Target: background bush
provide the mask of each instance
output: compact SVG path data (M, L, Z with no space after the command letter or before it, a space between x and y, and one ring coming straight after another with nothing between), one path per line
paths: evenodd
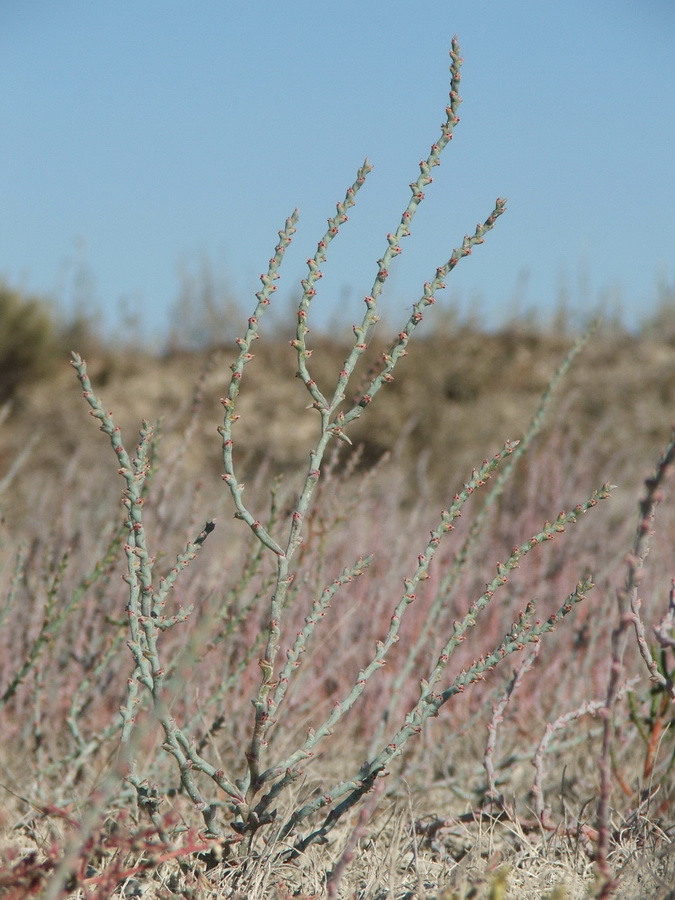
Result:
M0 403L10 400L22 388L53 375L61 367L71 347L75 343L91 351L98 348L91 324L81 317L68 322L56 316L53 305L47 297L28 294L0 279Z
M26 295L0 281L0 403L11 397L19 386L33 381L48 374L55 366L57 353L60 348L57 331L50 306L44 299Z

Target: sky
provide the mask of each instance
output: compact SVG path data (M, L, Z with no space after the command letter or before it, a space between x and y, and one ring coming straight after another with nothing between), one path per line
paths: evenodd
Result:
M390 274L382 305L387 320L403 324L424 283L491 211L497 197L508 197L508 208L484 243L451 274L443 303L491 329L520 313L551 317L562 300L576 316L598 307L634 323L649 315L675 287L675 3L671 0L565 0L494 0L482 3L343 0L337 3L218 0L0 0L0 277L17 289L51 297L61 315L94 315L104 333L123 339L131 329L154 340L182 321L179 309L208 282L216 286L218 302L236 299L247 316L284 221L296 206L301 216L278 283L277 313L293 318L290 306L329 217L366 157L375 166L331 249L312 312L315 329L342 328L361 318L389 232L396 229L419 167L440 132L448 96L450 39L457 33L463 55L461 119Z

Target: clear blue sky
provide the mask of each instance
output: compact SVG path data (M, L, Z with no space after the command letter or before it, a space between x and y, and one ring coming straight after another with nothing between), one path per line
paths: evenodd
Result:
M675 3L671 0L497 0L482 3L343 0L337 3L218 0L1 0L0 5L0 275L18 287L52 295L63 310L89 296L108 329L121 328L120 304L141 315L147 334L165 332L179 291L181 271L196 272L204 258L248 310L285 218L297 205L301 218L278 291L282 308L294 293L335 205L366 155L375 167L329 257L315 310L320 323L359 316L385 246L385 233L396 228L421 160L438 133L447 99L450 40L457 32L464 56L461 120L384 293L394 323L463 236L488 215L497 196L509 197L509 208L489 237L449 278L448 295L493 326L513 312L516 295L523 309L551 310L563 287L575 309L618 296L629 321L656 306L658 282L675 285Z

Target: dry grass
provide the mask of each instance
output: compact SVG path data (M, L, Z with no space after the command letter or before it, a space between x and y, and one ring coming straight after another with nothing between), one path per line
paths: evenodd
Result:
M546 758L545 801L551 812L545 824L534 815L533 759L547 724L606 691L610 635L643 482L669 437L675 387L675 348L668 342L616 333L597 336L569 374L552 416L493 513L431 640L440 640L514 545L607 480L618 486L613 498L553 545L529 553L503 597L490 606L450 673L499 642L518 610L536 596L544 619L590 567L597 588L546 642L498 723L492 712L513 671L500 669L446 706L383 781L379 805L367 822L348 816L324 846L311 847L299 864L273 863L272 847L256 847L257 858L236 847L228 864L211 866L212 848L195 832L183 832L181 859L144 832L149 822L113 777L117 768L114 724L130 667L125 635L119 500L121 491L106 444L89 419L68 364L59 376L21 391L0 433L1 478L22 462L4 488L0 577L8 615L0 633L0 690L4 691L48 622L48 632L38 660L1 711L4 873L31 855L46 874L35 895L45 893L65 846L77 853L78 825L92 815L91 833L83 836L84 896L109 896L115 884L100 879L151 862L128 877L146 897L296 897L421 898L579 898L592 895L600 722L587 714L560 733ZM272 750L291 747L349 686L388 623L402 572L414 561L442 509L481 459L523 432L570 340L516 329L490 337L467 329L411 346L409 360L350 436L361 450L344 450L321 486L297 560L296 605L285 627L294 635L312 598L360 553L375 553L375 563L334 604L289 696L282 723L271 732ZM163 418L159 465L151 483L146 526L169 560L212 517L219 525L181 586L180 604L196 603L192 620L166 634L166 657L173 660L172 713L193 727L223 769L240 770L259 670L245 652L261 627L255 597L266 597L266 566L246 580L250 545L222 485L218 425L228 372L222 356L204 374L202 402L191 422L193 387L204 360L188 354L161 359L122 355L90 361L92 378L130 444L141 418ZM673 880L672 709L657 702L633 644L626 653L627 674L642 676L633 693L618 704L614 758L612 865L619 874L617 897L669 897ZM250 368L241 396L239 446L248 499L259 511L268 508L273 473L283 472L276 502L282 511L297 483L315 421L305 413L306 393L294 378L294 353L281 343L269 345ZM436 590L481 503L478 497L411 607L387 667L293 790L305 798L361 763L382 719L397 670L422 626ZM664 616L672 572L675 506L668 496L660 508L642 590L648 627ZM160 752L150 724L138 755L157 785L179 787L172 762ZM165 796L160 808L172 823L198 829L194 813L179 792ZM316 381L333 376L344 349L319 341L315 347ZM498 797L490 796L483 762L490 721L497 727L493 757ZM388 712L397 722L420 692L414 678ZM101 571L92 582L92 566L105 558ZM96 810L91 791L103 792ZM20 453L37 436L26 459Z

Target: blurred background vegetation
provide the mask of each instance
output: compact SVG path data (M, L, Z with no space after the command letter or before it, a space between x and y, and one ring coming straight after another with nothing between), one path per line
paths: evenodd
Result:
M242 333L249 313L205 259L183 270L170 325L161 344L145 345L133 309L118 334L101 334L94 304L80 296L73 319L65 321L50 298L36 296L0 281L0 402L10 404L0 436L0 480L29 439L46 427L50 440L39 442L32 452L33 470L52 473L74 454L105 454L106 448L91 439L90 425L68 359L73 349L87 357L93 382L130 440L142 420L164 417L167 445L191 414L194 387L209 358L211 366L203 384L204 400L193 445L186 462L217 477L222 466L220 444L214 430L223 417L219 401L226 388L236 335ZM482 458L495 452L505 439L517 439L527 426L550 379L576 337L594 316L593 310L582 316L562 301L554 319L540 322L531 310L520 314L517 304L499 329L491 329L474 317L462 316L450 301L432 311L413 341L392 385L386 386L367 416L353 424L351 438L362 447L361 466L368 467L389 451L405 469L411 496L430 490L448 495ZM675 289L663 282L658 312L633 332L624 327L616 310L609 313L566 379L547 434L557 433L568 454L584 453L585 477L617 482L619 469L625 476L628 457L639 462L633 487L638 490L645 460L655 459L675 418ZM291 299L279 298L262 324L254 362L247 368L240 400L241 421L237 437L243 475L249 477L265 464L290 473L302 465L317 422L306 410L307 396L295 373L297 360L288 342L295 320ZM329 390L348 349L352 323L335 323L329 333L312 330L312 373L321 388ZM388 321L385 313L358 378L371 374L401 323Z
M40 379L52 377L66 355L70 346L83 345L92 350L99 344L91 324L83 317L65 323L59 319L52 304L48 298L28 294L0 279L0 402L6 402L22 389L26 389Z

